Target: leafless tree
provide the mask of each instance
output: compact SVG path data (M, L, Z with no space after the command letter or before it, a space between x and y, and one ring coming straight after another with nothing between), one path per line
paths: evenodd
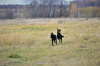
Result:
M48 18L55 17L60 17L64 15L65 11L67 6L65 8L66 3L67 5L66 1L67 0L30 0L30 2L29 7L31 12L33 16L34 17L38 18L39 17L50 17Z
M8 6L7 10L6 8L6 14L5 12L6 19L13 19L13 13L12 9Z

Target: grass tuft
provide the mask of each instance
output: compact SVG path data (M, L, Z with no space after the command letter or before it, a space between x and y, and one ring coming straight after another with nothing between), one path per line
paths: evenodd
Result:
M7 57L10 58L21 58L21 56L16 54L11 54Z

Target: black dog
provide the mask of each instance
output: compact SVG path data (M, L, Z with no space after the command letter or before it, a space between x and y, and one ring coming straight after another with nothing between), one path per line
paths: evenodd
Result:
M57 41L56 34L55 36L52 32L51 34L52 44L53 46L53 40L56 44L57 46Z
M57 28L57 37L60 43L60 39L62 44L62 37L65 37L63 36L62 36L60 32L61 30Z

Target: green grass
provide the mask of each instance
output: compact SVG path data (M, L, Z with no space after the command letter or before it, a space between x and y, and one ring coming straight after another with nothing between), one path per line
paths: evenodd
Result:
M9 58L20 58L22 57L16 54L12 54L7 57Z
M64 23L59 24L56 20L55 22L54 19L51 19L51 22L38 22L34 23L31 19L29 20L8 20L0 21L0 64L1 66L5 65L10 66L62 66L60 65L65 66L100 66L100 20L96 19L91 19L87 21L86 20L82 21L82 22L77 19L69 20L66 19L66 22ZM52 46L50 36L50 35L52 31L55 35L57 32L57 28L60 28L61 30L61 34L64 35L63 41L62 44L58 42L57 46L54 42L54 46ZM59 19L58 20L59 22Z

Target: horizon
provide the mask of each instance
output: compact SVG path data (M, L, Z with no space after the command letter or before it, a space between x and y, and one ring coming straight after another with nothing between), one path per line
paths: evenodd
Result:
M20 5L24 5L29 4L29 2L25 2L25 0L0 0L0 5L10 5L11 4L15 5L19 4ZM67 2L72 1L74 0L67 0Z

